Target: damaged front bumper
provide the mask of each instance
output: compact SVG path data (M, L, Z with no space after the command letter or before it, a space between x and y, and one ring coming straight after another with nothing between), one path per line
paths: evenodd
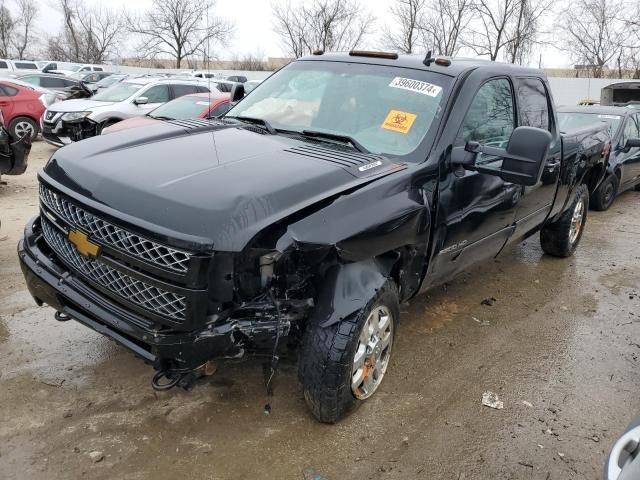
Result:
M209 360L220 358L234 358L272 347L279 329L281 336L288 335L291 324L291 312L279 318L273 305L267 302L239 307L223 321L216 321L216 316L211 316L210 321L189 331L164 328L144 328L145 318L119 304L91 287L83 278L60 262L48 247L42 236L39 216L26 226L24 239L19 242L18 253L21 267L30 293L39 305L46 303L58 312L57 320L65 320L69 317L106 336L123 346L162 372L190 372L200 368Z
M68 121L63 120L64 113L60 112L47 112L43 118L41 126L42 136L46 142L59 147L88 138L98 135L99 131L99 124L96 122L86 117L80 120Z

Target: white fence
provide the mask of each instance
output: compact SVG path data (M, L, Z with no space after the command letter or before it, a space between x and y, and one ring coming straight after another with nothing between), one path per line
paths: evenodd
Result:
M600 90L610 84L627 81L630 80L607 79L572 78L548 77L555 103L560 106L572 106L577 104L581 101L587 99L600 101Z

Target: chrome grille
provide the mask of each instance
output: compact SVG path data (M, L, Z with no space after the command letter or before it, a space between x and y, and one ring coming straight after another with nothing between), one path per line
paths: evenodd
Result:
M186 300L184 296L169 292L136 279L99 261L99 259L91 260L79 254L75 248L60 230L43 217L41 217L42 232L47 243L63 261L89 279L126 300L156 314L181 322L185 320L186 306Z
M160 267L181 273L187 273L190 256L189 253L165 246L128 231L99 218L79 207L70 201L40 184L40 198L42 203L54 211L70 224L85 231L93 239L106 245Z

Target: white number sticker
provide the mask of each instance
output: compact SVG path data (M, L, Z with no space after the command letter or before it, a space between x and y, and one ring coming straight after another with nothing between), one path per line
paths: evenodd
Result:
M403 89L419 93L433 97L435 97L442 91L442 87L425 82L401 77L395 77L389 85L390 87Z
M604 115L600 114L602 115L598 115L598 118L607 119L614 119L618 120L622 117L615 115Z

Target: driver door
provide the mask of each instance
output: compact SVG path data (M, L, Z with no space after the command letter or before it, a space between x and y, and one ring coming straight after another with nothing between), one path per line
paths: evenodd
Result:
M440 204L444 217L439 219L446 223L446 235L432 270L433 274L441 281L463 270L469 265L479 260L497 255L512 232L516 208L523 187L505 181L497 176L453 168L449 163L441 175L439 184ZM466 114L455 141L454 148L463 148L466 142L473 141L483 145L505 148L516 125L514 91L511 79L504 77L497 77L484 82L477 91ZM502 158L479 153L476 164L496 168L501 168Z

